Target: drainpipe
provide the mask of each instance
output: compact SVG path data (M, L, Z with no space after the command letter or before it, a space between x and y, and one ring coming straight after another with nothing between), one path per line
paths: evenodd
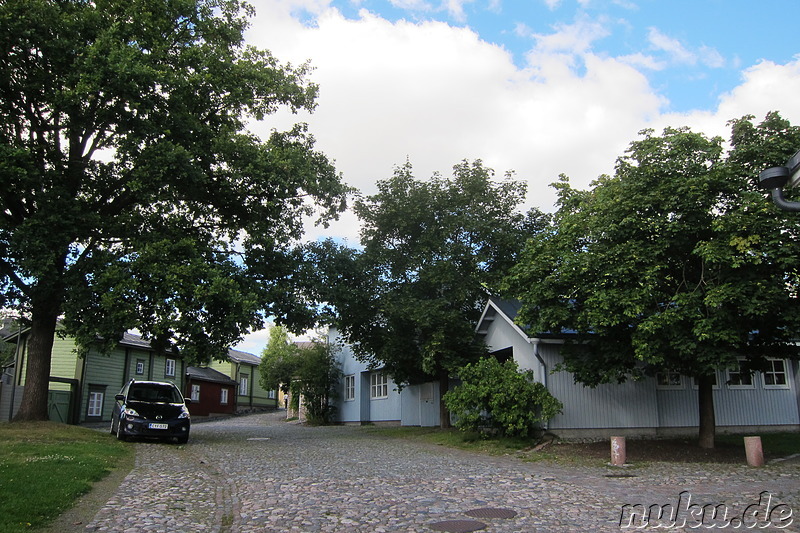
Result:
M540 339L536 338L529 338L528 341L533 347L533 353L540 365L541 369L541 381L547 390L547 375L548 373L546 364L539 352ZM544 422L544 428L545 430L549 429L549 420Z

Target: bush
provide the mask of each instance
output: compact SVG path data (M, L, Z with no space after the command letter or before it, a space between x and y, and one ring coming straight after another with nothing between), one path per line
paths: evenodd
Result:
M512 359L502 364L493 357L488 357L460 369L458 374L462 382L444 395L445 405L456 418L455 426L464 431L492 431L506 437L525 437L532 436L541 423L561 412L563 405L540 383L533 381L533 371L519 371L517 364Z

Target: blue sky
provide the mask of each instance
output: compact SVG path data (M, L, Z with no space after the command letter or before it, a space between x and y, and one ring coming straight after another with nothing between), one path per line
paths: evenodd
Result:
M524 0L502 1L482 0L451 4L460 6L460 12L442 4L412 0L405 1L365 0L358 2L344 0L331 2L347 18L356 20L364 8L393 23L402 20L418 22L433 20L472 29L485 41L502 46L512 54L515 64L522 69L526 66L526 54L538 38L552 33L559 28L590 21L598 23L597 35L586 35L595 53L618 57L639 54L650 56L658 65L646 71L653 85L670 100L669 111L685 111L714 105L721 92L729 90L740 81L742 65L752 65L763 59L786 63L800 52L800 48L790 32L778 27L792 26L784 22L800 14L800 7L795 0L716 0L564 1Z
M452 166L464 159L481 159L501 177L509 170L528 185L526 206L552 211L555 195L550 185L564 172L575 187L584 188L600 175L613 172L615 162L642 129L686 126L710 136L730 136L727 121L750 114L761 120L770 111L778 111L795 124L800 124L800 40L793 28L800 15L800 1L790 0L251 0L257 13L247 34L248 43L271 51L281 62L312 64L310 79L321 87L314 114L282 112L250 126L259 136L304 121L317 140L317 147L334 160L345 181L367 194L375 193L377 180L389 178L395 166L410 161L418 178L450 174ZM328 230L308 226L307 238L333 237L357 244L359 221L348 212ZM240 349L259 354L267 333L252 335Z

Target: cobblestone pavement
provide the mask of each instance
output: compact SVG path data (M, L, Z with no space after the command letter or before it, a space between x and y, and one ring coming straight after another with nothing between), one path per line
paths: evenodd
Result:
M130 533L147 531L244 533L267 532L429 532L445 521L444 527L464 526L467 520L480 521L488 532L556 532L621 531L620 520L632 529L644 525L638 515L623 514L624 504L671 505L678 509L673 531L696 531L723 525L725 521L695 518L687 511L708 504L725 505L729 530L800 531L800 462L788 461L757 469L741 465L688 465L657 463L630 469L527 463L513 457L488 457L443 447L374 436L356 427L310 427L281 421L277 412L194 425L187 446L138 442L136 466L84 531ZM518 513L512 518L471 518L466 511L494 507ZM664 507L666 516L641 529L659 531L672 524L667 518L672 508Z

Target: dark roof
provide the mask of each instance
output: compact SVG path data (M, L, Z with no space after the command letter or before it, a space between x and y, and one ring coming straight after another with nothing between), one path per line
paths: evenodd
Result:
M198 367L188 366L186 372L187 377L193 380L199 380L235 386L238 383L228 376L216 370L205 367Z
M228 357L231 361L240 363L244 363L254 365L259 365L261 361L260 357L254 355L249 353L233 349L228 349Z
M522 306L522 302L515 299L501 299L490 295L489 300L500 312L512 321L516 323L516 318ZM529 336L535 336L543 338L562 338L576 335L577 331L570 329L562 329L559 334L550 331L544 332L532 332L530 326L517 324L520 330ZM483 325L479 324L478 334L486 334L485 330L481 329ZM489 321L493 320L493 315L487 315L484 319Z
M503 314L513 321L516 317L518 313L522 306L522 303L518 300L507 300L501 299L494 297L490 297L490 299L498 308Z

